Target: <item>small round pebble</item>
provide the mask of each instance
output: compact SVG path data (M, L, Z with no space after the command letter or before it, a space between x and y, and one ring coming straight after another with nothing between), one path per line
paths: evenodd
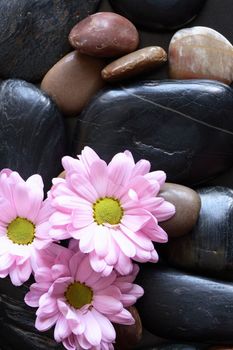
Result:
M100 12L86 18L77 24L71 31L69 37L70 44L81 53L97 57L110 57L123 55L131 52L137 49L139 42L139 35L137 30L133 24L127 19L117 14L109 12Z
M142 335L142 325L141 320L139 314L137 310L134 306L132 306L128 308L128 310L132 315L135 320L135 324L131 325L126 325L116 324L114 325L116 332L116 342L115 349L118 350L133 350L137 344L141 339Z
M65 115L72 116L77 116L89 101L93 95L95 95L105 84L101 76L101 71L105 64L104 60L80 54L76 51L69 53L53 66L45 76L41 84L41 89L45 91L50 96L55 100L59 108Z
M170 219L166 221L160 223L160 226L167 232L170 237L177 237L189 233L196 223L199 216L201 206L201 202L200 197L197 192L185 186L169 183L165 183L158 195L175 205L176 211L175 215Z
M102 70L101 74L103 79L107 81L116 81L125 79L131 77L135 76L143 72L151 70L158 67L162 64L167 61L167 55L163 48L156 46L151 46L133 52L118 59L114 61L108 65Z
M197 27L187 28L179 30L172 38L169 47L169 63L170 77L174 79L206 79L217 80L226 84L231 84L233 80L233 45L222 35L211 28L199 26Z

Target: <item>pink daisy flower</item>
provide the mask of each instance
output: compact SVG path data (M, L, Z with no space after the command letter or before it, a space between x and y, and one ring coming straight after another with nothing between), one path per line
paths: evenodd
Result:
M43 202L43 181L39 175L33 175L25 182L18 173L4 168L0 173L0 277L3 278L9 275L11 280L14 285L18 286L24 283L36 269L40 260L40 251L51 243L51 238L48 234L50 226L47 218L51 215L51 208L48 201Z
M79 251L76 252L58 245L54 251L54 243L48 249L55 257L46 266L39 268L35 274L35 283L30 287L30 291L25 295L25 302L32 307L37 307L35 327L40 331L46 331L55 325L54 333L54 337L57 342L62 342L66 349L71 350L87 349L98 350L109 350L114 349L112 344L115 340L116 335L112 322L129 325L134 323L133 316L124 308L135 303L138 298L143 295L143 289L139 286L132 283L138 271L138 267L134 266L132 274L128 276L118 277L114 270L105 278L91 268L88 256Z
M167 177L163 171L150 172L150 163L144 159L135 164L132 154L128 151L116 154L108 165L89 147L85 147L78 159L74 159L70 157L64 157L62 161L66 174L66 179L54 179L53 186L49 197L56 212L49 218L52 226L50 233L51 237L58 240L72 237L80 242L80 250L85 253L89 253L90 262L93 269L106 275L112 271L113 267L121 274L128 274L133 269L131 259L141 262L156 262L158 257L152 242L167 242L167 233L159 226L158 222L169 219L175 212L174 205L157 196Z

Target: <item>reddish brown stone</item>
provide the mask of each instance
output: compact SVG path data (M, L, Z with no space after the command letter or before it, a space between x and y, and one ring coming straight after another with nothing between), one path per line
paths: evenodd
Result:
M165 183L161 190L159 194L161 197L175 205L176 211L175 215L170 219L166 221L160 223L160 226L167 232L170 237L176 237L181 236L191 231L195 224L198 218L200 210L201 205L201 201L199 195L193 190L187 187L181 185L169 183Z
M129 20L117 14L109 12L100 12L86 18L77 24L71 31L69 36L69 40L72 46L80 52L89 55L99 57L110 57L123 55L133 51L138 47L139 41L139 36L136 28Z
M105 61L104 60L80 54L75 50L64 57L51 68L44 78L41 84L41 89L54 99L60 109L65 115L72 116L78 115L89 101L91 97L97 93L105 84L101 76L101 71L105 65Z
M107 81L116 81L125 79L134 76L143 72L151 70L156 68L162 64L167 61L167 55L165 51L161 47L155 46L151 46L133 52L118 59L108 65L102 70L101 74L103 79Z
M114 324L114 325L116 332L116 342L115 349L118 350L128 350L133 349L136 345L141 339L142 333L142 326L140 317L136 308L132 306L128 308L135 320L135 324L130 326L126 325Z

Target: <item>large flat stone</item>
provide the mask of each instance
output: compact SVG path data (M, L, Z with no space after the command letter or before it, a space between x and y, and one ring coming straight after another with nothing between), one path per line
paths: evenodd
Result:
M127 149L131 151L136 159L147 158L152 164L152 169L162 169L168 174L167 181L192 185L204 182L230 168L233 162L233 93L232 89L221 83L199 80L189 81L155 81L141 82L129 85L110 88L105 90L95 97L79 118L74 145L74 156L86 145L93 147L106 161L110 160L115 153Z
M0 0L0 65L0 77L5 78L19 78L31 81L35 81L41 79L50 68L63 56L71 49L68 40L68 35L72 27L79 21L96 10L100 0L71 0L67 1L59 0L10 0Z

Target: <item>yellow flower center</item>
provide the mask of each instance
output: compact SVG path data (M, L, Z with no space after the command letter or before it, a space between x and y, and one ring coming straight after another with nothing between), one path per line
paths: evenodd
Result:
M91 303L92 302L93 292L91 288L79 282L75 282L71 284L70 284L67 289L65 293L65 296L68 303L75 308L78 309L82 308L83 306Z
M7 230L7 235L8 237L13 243L21 245L28 245L32 243L34 239L35 235L35 227L33 223L25 218L18 217L15 219L8 225Z
M112 225L119 224L122 218L123 214L123 210L120 204L119 200L118 200L114 198L104 197L106 198L101 198L96 201L93 205L93 215L95 222L99 225L101 225L105 223L108 223Z

